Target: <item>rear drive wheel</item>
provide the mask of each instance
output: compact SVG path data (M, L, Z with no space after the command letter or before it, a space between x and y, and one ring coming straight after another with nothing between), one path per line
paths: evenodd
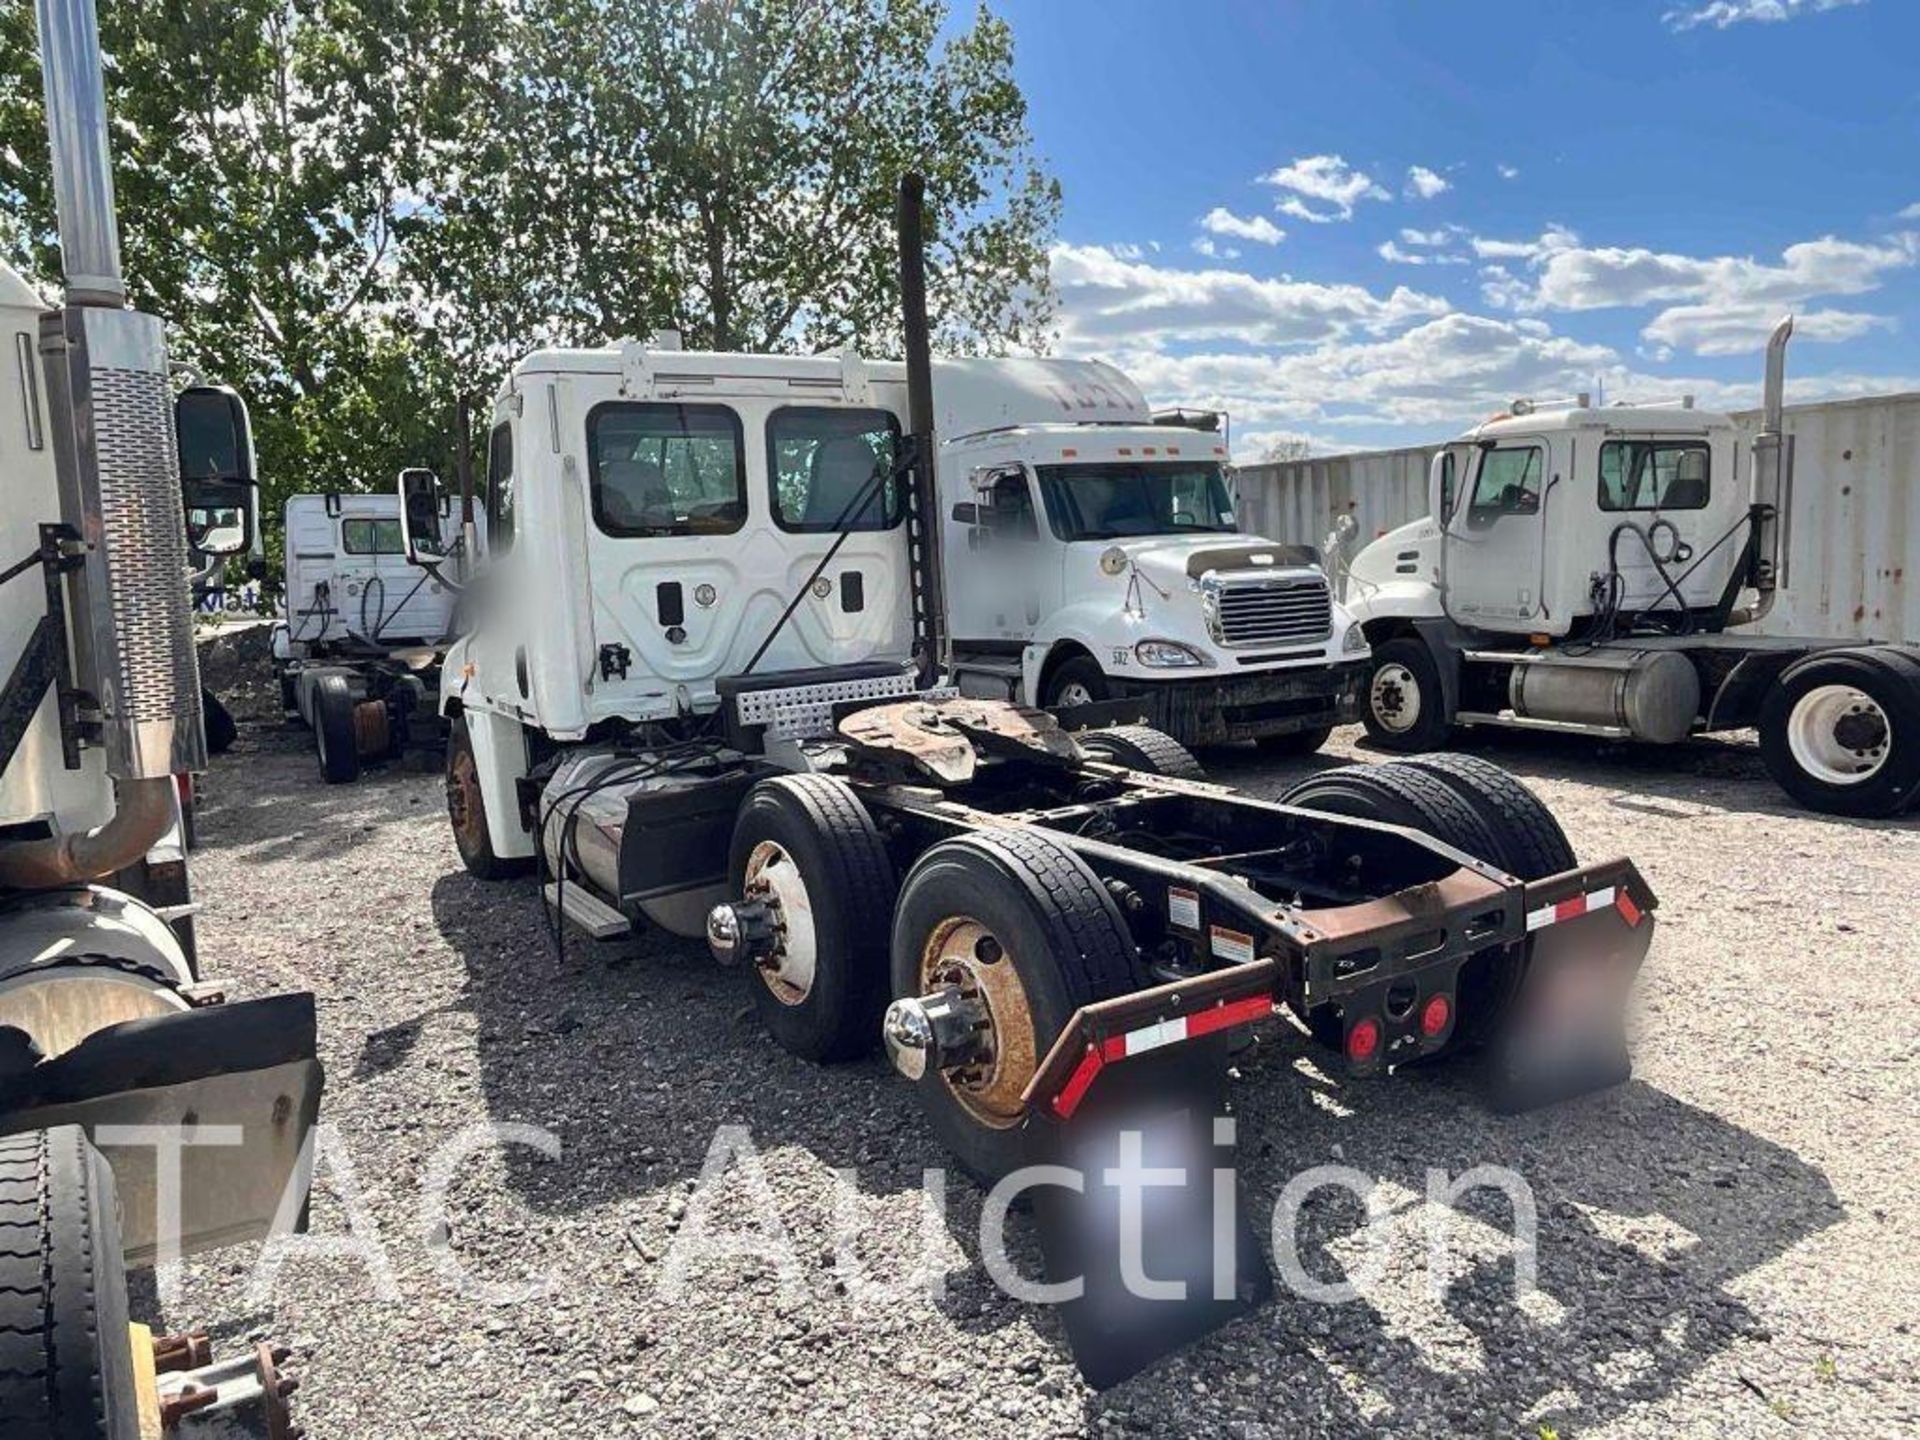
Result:
M1428 646L1418 637L1402 637L1378 645L1372 652L1362 719L1369 737L1382 748L1403 752L1420 752L1442 747L1446 742L1451 726L1437 664Z
M1901 813L1920 793L1920 676L1910 656L1875 647L1826 651L1790 665L1763 702L1760 724L1761 756L1774 780L1798 803L1819 812L1876 819Z
M1053 670L1044 684L1041 703L1046 709L1069 709L1103 702L1111 697L1111 687L1105 674L1090 656L1077 655L1068 659Z
M1304 756L1318 752L1331 736L1333 726L1317 726L1284 734L1260 736L1256 740L1256 746L1264 754L1277 757Z
M204 729L207 749L211 755L225 754L237 738L238 728L232 714L219 698L203 686L201 692Z
M446 791L449 818L458 853L466 870L477 878L493 881L528 873L533 867L533 857L499 857L493 849L477 762L465 718L460 716L451 722L447 754Z
M1145 773L1184 779L1205 780L1205 772L1199 761L1180 742L1156 728L1143 725L1123 725L1074 735L1082 749L1099 759Z
M1145 983L1136 947L1114 900L1087 864L1056 839L1034 832L1008 830L970 834L934 845L912 869L902 889L892 931L892 978L895 997L917 997L952 987L981 1001L988 1019L976 1062L946 1069L930 1068L913 1084L935 1132L964 1168L986 1185L1044 1157L1043 1138L1019 1101L1042 1060L1078 1008L1131 992Z
M323 675L316 681L313 698L315 746L323 779L330 784L351 783L361 774L361 764L354 714L356 705L351 689L343 676Z
M891 859L870 816L846 782L831 776L805 774L776 777L756 784L740 806L732 839L729 868L735 895L772 904L776 937L771 952L753 966L749 982L756 1011L776 1041L795 1055L821 1062L853 1059L874 1048L887 998L887 939L897 881Z
M282 708L295 721L299 720L297 704L297 689L295 677L291 670L283 668L277 672L277 677Z
M120 1230L112 1172L78 1126L70 1126L0 1138L0 1410L9 1440L136 1440L140 1432Z

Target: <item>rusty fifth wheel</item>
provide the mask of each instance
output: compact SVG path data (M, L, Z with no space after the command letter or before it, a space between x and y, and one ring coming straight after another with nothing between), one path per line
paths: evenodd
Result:
M738 903L718 907L708 918L708 936L718 958L740 960L748 970L753 1002L766 1028L785 1049L811 1060L849 1059L871 1050L886 995L886 939L895 886L893 865L873 821L845 781L829 776L803 774L776 777L756 783L739 808L730 851L730 875Z
M1052 835L1012 829L974 833L939 843L922 855L902 887L893 927L892 965L895 1000L884 1031L894 1065L912 1080L936 1131L967 1170L988 1183L1039 1157L1040 1138L1022 1100L1040 1061L1078 1009L1138 989L1145 983L1135 946L1113 897L1085 862Z

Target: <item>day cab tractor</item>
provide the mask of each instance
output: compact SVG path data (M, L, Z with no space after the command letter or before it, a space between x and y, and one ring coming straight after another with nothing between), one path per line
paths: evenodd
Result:
M51 309L16 272L0 264L0 462L8 492L0 516L0 1414L7 1440L129 1440L163 1433L288 1435L284 1352L268 1345L215 1363L203 1333L157 1336L130 1318L125 1267L258 1239L302 1217L321 1082L311 994L233 1000L199 968L182 799L207 758L189 597L191 556L244 545L246 488L181 469L176 404L161 321L127 308L119 261L95 15L88 0L42 0L38 10L66 302ZM228 411L223 452L247 450L243 411ZM190 544L186 519L196 512L209 522Z
M1391 751L1443 749L1457 727L1509 727L1619 741L1671 744L1699 734L1757 728L1765 768L1788 795L1809 809L1854 817L1898 816L1920 796L1920 652L1909 646L1754 634L1790 578L1794 447L1783 425L1784 362L1791 317L1775 328L1768 346L1761 429L1744 457L1731 418L1690 405L1516 404L1436 454L1429 474L1429 515L1367 544L1347 569L1344 598L1373 647L1363 719L1371 739Z
M365 767L412 755L436 769L442 762L445 736L437 705L444 647L454 627L455 581L407 563L397 500L391 493L324 492L291 494L284 507L285 617L272 627L271 650L283 708L310 730L322 779L335 784L357 780ZM458 551L439 562L458 566Z
M845 1061L883 1041L942 1139L967 1169L989 1183L1051 1155L1147 1074L1159 1099L1197 1087L1210 1107L1234 1033L1282 1015L1325 1045L1349 1075L1372 1079L1440 1058L1477 1056L1499 1104L1525 1106L1620 1080L1628 1069L1620 1015L1652 934L1654 897L1626 859L1581 867L1540 802L1492 765L1447 757L1329 771L1271 802L1209 784L1177 741L1142 725L1069 734L1050 714L1003 699L965 697L947 682L926 321L920 300L917 181L902 192L902 266L909 354L902 386L841 360L624 350L538 351L517 365L492 407L491 545L465 596L474 625L449 650L442 702L453 724L446 789L456 848L470 872L491 879L542 866L546 902L594 937L623 935L642 917L741 966L767 1033L795 1055ZM847 516L896 483L903 530L783 527L782 506L811 507L821 458L849 435L867 444L867 471L828 508ZM431 476L402 477L409 550L428 560L440 548ZM1087 1373L1118 1378L1099 1314L1073 1340Z

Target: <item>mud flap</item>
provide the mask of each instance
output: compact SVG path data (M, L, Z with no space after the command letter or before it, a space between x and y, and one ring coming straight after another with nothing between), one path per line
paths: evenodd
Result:
M1507 1021L1486 1052L1484 1077L1489 1103L1504 1114L1536 1108L1622 1083L1632 1074L1625 1027L1628 997L1652 941L1652 895L1628 861L1538 881L1527 886L1528 957L1524 977Z
M315 1005L309 993L224 1004L110 1026L26 1072L0 1101L0 1134L78 1123L112 1164L123 1213L123 1239L129 1264L150 1264L160 1252L159 1222L163 1204L179 1206L179 1254L263 1239L279 1215L297 1215L304 1229L306 1191L312 1175L307 1140L316 1120L323 1078L316 1056Z
M1075 1182L1038 1185L1031 1192L1047 1283L1076 1291L1057 1305L1073 1357L1087 1383L1102 1389L1125 1380L1154 1362L1265 1302L1273 1288L1266 1260L1241 1205L1231 1121L1222 1120L1226 1037L1213 1037L1164 1056L1146 1057L1119 1068L1069 1123L1058 1126L1055 1156Z

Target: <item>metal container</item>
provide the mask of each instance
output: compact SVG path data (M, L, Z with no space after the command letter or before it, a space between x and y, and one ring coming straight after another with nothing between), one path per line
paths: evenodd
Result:
M1626 729L1637 739L1660 743L1674 743L1688 736L1699 710L1701 688L1697 671L1684 655L1671 651L1609 649L1576 656L1561 653L1515 665L1509 682L1510 702L1516 716L1555 722Z

